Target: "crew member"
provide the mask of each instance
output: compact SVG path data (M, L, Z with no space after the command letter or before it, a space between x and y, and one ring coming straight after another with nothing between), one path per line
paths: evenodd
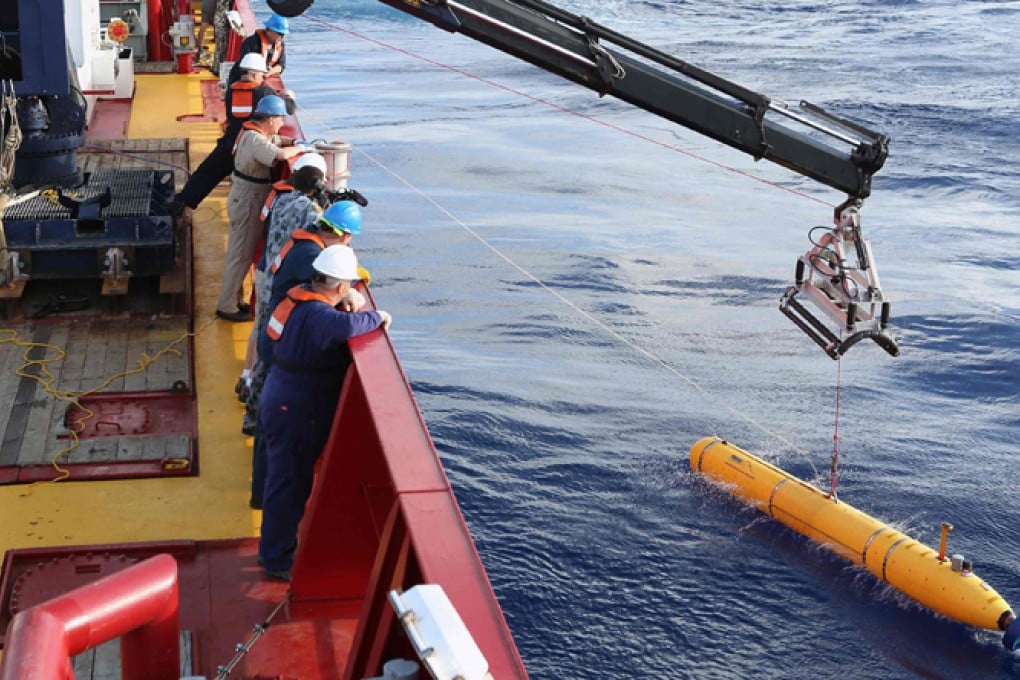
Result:
M257 30L241 42L239 54L239 59L250 53L260 54L266 61L269 77L281 74L285 68L286 64L284 37L289 31L289 25L287 19L276 14L272 14L264 24L264 28ZM228 85L241 77L241 72L237 61L228 76Z
M225 106L227 119L223 134L212 151L189 178L182 190L166 207L171 214L179 215L185 207L196 208L217 185L232 172L234 160L232 150L244 123L249 119L263 98L272 95L280 96L276 91L263 83L267 70L264 59L258 54L245 55L239 62L243 76L226 91ZM292 99L284 97L287 113L293 113L295 104Z
M211 67L213 61L216 42L214 26L214 21L216 10L217 0L201 0L201 16L199 25L196 31L197 52L200 65ZM211 43L213 48L211 51L206 45L206 34L212 33Z
M384 311L344 312L335 309L350 289L351 281L358 277L357 258L349 246L335 245L322 250L313 263L315 274L310 284L293 288L273 312L267 331L275 343L273 365L267 378L259 412L260 425L266 437L268 465L258 557L269 579L289 581L297 540L297 529L312 487L314 467L329 434L346 370L351 360L347 340L390 324L391 316Z
M277 255L266 263L266 277L268 281L269 294L264 296L268 303L268 310L273 311L293 287L310 281L314 274L313 263L322 251L333 244L349 245L354 235L360 233L362 215L358 205L350 201L340 201L329 208L313 226L296 229ZM250 506L257 508L262 506L266 469L266 442L259 424L258 415L264 383L273 362L274 344L265 329L269 319L268 313L258 328L257 347L257 360L252 371L252 379L246 406L246 420L255 419ZM350 289L346 309L356 310L365 303L358 290ZM370 273L359 265L358 277L368 285Z
M272 94L261 99L249 122L245 122L234 146L234 168L227 208L230 226L222 287L215 316L230 321L251 321L250 314L240 308L243 293L242 286L261 238L260 212L272 185L271 172L274 163L303 153L303 147L293 145L293 139L278 136L287 110L284 100Z
M259 329L263 328L272 309L269 305L272 272L268 272L266 262L274 260L295 229L313 226L322 214L322 210L314 199L325 187L324 180L326 168L326 161L320 154L307 152L298 156L292 167L292 173L288 179L275 182L263 206L260 216L263 222L263 246L256 266L254 287L256 304L255 323L250 334L243 371L235 387L239 401L247 405L241 432L246 435L254 434L256 420L254 406L249 399L256 371L259 367L256 348ZM264 369L262 369L260 382L264 380Z

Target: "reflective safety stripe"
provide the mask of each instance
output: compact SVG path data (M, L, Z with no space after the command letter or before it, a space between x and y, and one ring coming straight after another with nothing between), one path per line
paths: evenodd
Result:
M229 113L232 117L243 120L249 118L254 109L254 101L253 90L258 86L256 83L247 81L238 81L231 86L231 92Z
M294 303L288 299L284 299L274 312L274 314L269 320L267 326L267 333L271 339L278 340L280 337L284 328L285 320L278 319L276 315L278 310L282 316L284 311L280 308L287 302L292 308ZM289 311L287 311L285 315L289 317Z
M297 304L312 301L317 301L332 306L332 302L326 295L309 290L300 285L289 289L286 298L276 306L267 325L267 335L274 341L280 340L287 321Z
M276 199L280 193L287 193L293 191L294 187L285 181L281 180L274 183L272 188L260 212L260 221L265 222L269 215L273 205Z
M271 273L276 273L286 257L297 241L306 240L316 242L322 250L326 247L324 242L318 234L302 229L297 229L291 235L291 239L286 243L270 265Z

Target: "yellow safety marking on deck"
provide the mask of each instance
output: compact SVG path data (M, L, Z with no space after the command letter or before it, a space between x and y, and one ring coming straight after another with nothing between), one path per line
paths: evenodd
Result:
M27 496L24 484L0 486L0 553L9 549L183 539L201 540L257 536L262 513L249 509L251 440L240 433L244 407L237 401L233 388L241 369L251 324L218 321L213 317L221 282L228 227L225 206L227 190L220 186L201 204L193 216L196 339L193 356L197 394L199 476L107 481L73 481L36 485ZM176 123L176 116L202 111L200 80L209 75L139 74L129 129L129 138L188 137L192 169L208 154L220 133L218 123Z

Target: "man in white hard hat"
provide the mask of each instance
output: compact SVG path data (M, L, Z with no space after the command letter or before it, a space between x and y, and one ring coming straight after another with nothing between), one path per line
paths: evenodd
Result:
M273 311L285 299L291 289L312 279L315 275L314 263L325 248L339 244L349 246L354 235L361 232L362 215L358 204L347 200L331 205L314 224L293 230L290 239L273 259L266 262L270 288L268 308ZM246 419L255 418L250 506L254 508L261 507L266 477L266 450L265 439L257 420L261 392L267 375L273 361L275 343L266 332L267 323L258 330L257 345L257 363L252 373L252 382L246 405ZM349 300L344 301L344 309L356 312L365 302L356 288L348 290ZM371 279L370 273L359 265L357 274L366 287Z
M294 287L274 310L266 331L274 343L274 359L260 400L259 423L267 443L267 474L264 492L259 559L268 579L289 580L297 539L297 531L312 485L315 463L329 435L345 374L351 359L347 339L390 325L391 316L383 311L343 312L335 308L345 297L359 275L357 259L350 246L332 245L323 250L314 261L315 276L310 284Z

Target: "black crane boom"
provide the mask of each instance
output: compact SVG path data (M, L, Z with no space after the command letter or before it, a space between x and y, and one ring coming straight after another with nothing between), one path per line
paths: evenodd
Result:
M379 0L449 31L460 33L598 92L600 96L608 94L758 158L767 159L860 200L871 194L871 178L882 166L888 154L888 137L823 111L820 107L804 102L796 110L599 24L539 0ZM294 17L309 7L314 0L266 0L274 12Z

